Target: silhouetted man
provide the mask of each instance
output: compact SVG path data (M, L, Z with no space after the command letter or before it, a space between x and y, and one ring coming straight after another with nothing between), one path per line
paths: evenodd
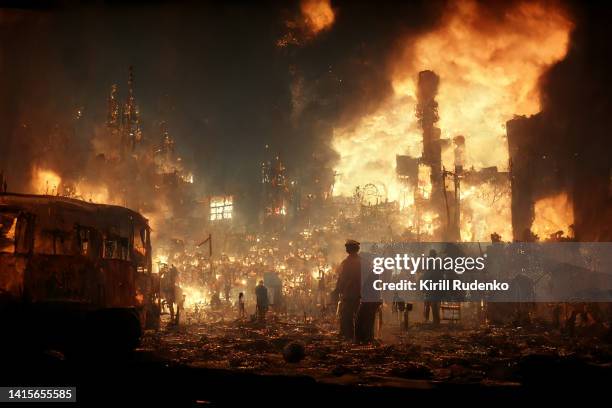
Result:
M354 325L355 315L358 309L360 301L361 279L361 259L358 254L360 247L360 243L353 240L347 240L345 244L346 251L348 255L341 263L338 268L338 279L335 291L338 294L340 303L340 335L347 340L353 340L354 336Z
M255 290L256 297L257 303L256 307L258 320L264 321L269 305L268 291L266 287L263 280L260 280Z
M373 284L378 277L376 274L367 274L364 281L362 282L362 286L360 302L355 319L355 341L358 343L368 343L373 341L375 336L375 329L376 317L379 316L379 324L382 324L382 317L380 313L380 306L382 305L381 292L374 289ZM370 257L364 258L361 262L371 263Z
M425 293L424 317L426 321L429 321L429 315L431 310L434 325L440 325L440 301L441 295L435 291L429 291ZM425 271L424 275L424 279L430 280L437 282L445 277L442 271L434 267L435 268ZM436 250L431 249L429 253L429 258L435 258L438 256Z

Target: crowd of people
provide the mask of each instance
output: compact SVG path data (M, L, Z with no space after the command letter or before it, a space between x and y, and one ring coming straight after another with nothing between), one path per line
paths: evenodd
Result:
M288 243L289 250L281 251L272 244L259 245L242 257L223 256L216 260L207 259L201 255L182 253L171 258L178 264L163 265L160 269L161 277L162 311L168 314L173 324L194 320L198 322L212 316L264 323L273 315L275 319L298 319L308 321L324 319L330 322L337 320L339 336L347 340L365 343L372 341L377 331L376 323L382 320L382 301L363 301L362 295L360 243L350 239L345 242L346 257L337 265L330 263L321 248L311 241ZM401 299L393 299L392 310L400 327L407 328L407 314L413 308ZM434 323L440 323L440 303L432 299L425 299L425 312L426 320L432 314Z

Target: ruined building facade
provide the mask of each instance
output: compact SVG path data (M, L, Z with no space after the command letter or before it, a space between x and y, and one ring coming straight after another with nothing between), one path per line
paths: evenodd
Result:
M566 235L572 236L579 241L612 241L612 174L609 160L598 158L610 152L598 151L597 145L590 140L593 135L585 134L579 142L572 142L571 138L564 137L565 130L551 125L553 121L548 117L546 111L530 117L517 117L507 122L507 131L511 174L512 196L512 224L515 240L526 240L533 239L530 231L535 218L534 207L538 200L562 193L567 194L573 208L573 220L572 231L562 231ZM538 237L544 239L549 237Z

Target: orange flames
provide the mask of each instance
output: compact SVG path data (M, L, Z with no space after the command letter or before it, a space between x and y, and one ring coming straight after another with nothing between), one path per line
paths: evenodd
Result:
M32 173L30 185L31 190L36 194L51 195L56 195L59 193L60 185L62 181L61 177L55 172L51 170L35 167L32 169Z
M535 217L531 229L534 234L538 235L540 239L546 239L562 230L562 236L572 236L573 232L570 227L574 221L573 209L572 204L566 193L561 193L555 196L547 197L536 201L534 209Z
M56 172L52 170L34 166L32 172L30 187L31 191L36 194L53 195L65 196L95 203L116 204L121 204L117 197L111 198L108 187L104 185L100 185L83 180L79 180L75 182L70 182L65 180Z
M335 15L330 3L330 0L303 0L300 5L300 9L306 25L312 34L316 34L325 29L331 27L335 19Z
M419 158L422 150L421 133L414 116L416 101L416 79L419 71L429 69L441 77L438 97L441 137L450 139L458 135L465 135L465 169L495 166L502 171L508 171L508 155L504 126L515 114L530 115L540 111L538 79L546 69L565 56L572 24L563 11L546 3L523 2L508 9L501 15L490 15L476 1L460 1L450 5L437 28L419 37L406 40L399 58L392 62L390 78L394 93L373 113L360 119L353 125L335 129L332 146L339 153L340 159L335 169L340 175L334 188L335 195L351 196L356 186L371 183L383 186L390 200L398 200L413 189L399 182L395 174L395 154L404 154ZM463 195L462 207L469 217L462 217L472 225L462 225L462 240L488 240L490 232L499 232L505 240L511 238L509 188L505 194L473 194ZM453 168L453 149L448 149L442 153L443 164L448 170Z
M567 48L571 23L560 10L535 3L522 3L510 10L499 20L481 12L476 2L462 1L453 4L443 19L443 24L440 28L425 35L405 47L403 57L394 67L393 84L396 93L412 97L415 93L416 72L430 68L441 77L438 97L440 120L439 124L443 136L452 137L460 134L466 136L466 161L469 166L483 167L496 165L505 168L508 160L507 148L503 140L505 122L515 115L529 115L537 113L540 109L538 79L547 68L565 56Z
M335 12L331 5L330 0L302 0L300 4L300 15L292 18L285 22L288 31L277 41L277 46L283 48L292 45L300 46L312 39L322 32L331 28L335 20Z

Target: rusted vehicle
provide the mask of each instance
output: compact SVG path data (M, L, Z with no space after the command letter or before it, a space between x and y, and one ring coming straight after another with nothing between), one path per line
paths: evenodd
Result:
M150 229L147 219L135 211L115 205L96 204L66 197L0 193L0 312L4 322L10 322L3 337L18 335L25 341L55 345L71 350L96 344L108 349L130 350L137 346L144 327L156 327L159 323L159 280L152 271Z

